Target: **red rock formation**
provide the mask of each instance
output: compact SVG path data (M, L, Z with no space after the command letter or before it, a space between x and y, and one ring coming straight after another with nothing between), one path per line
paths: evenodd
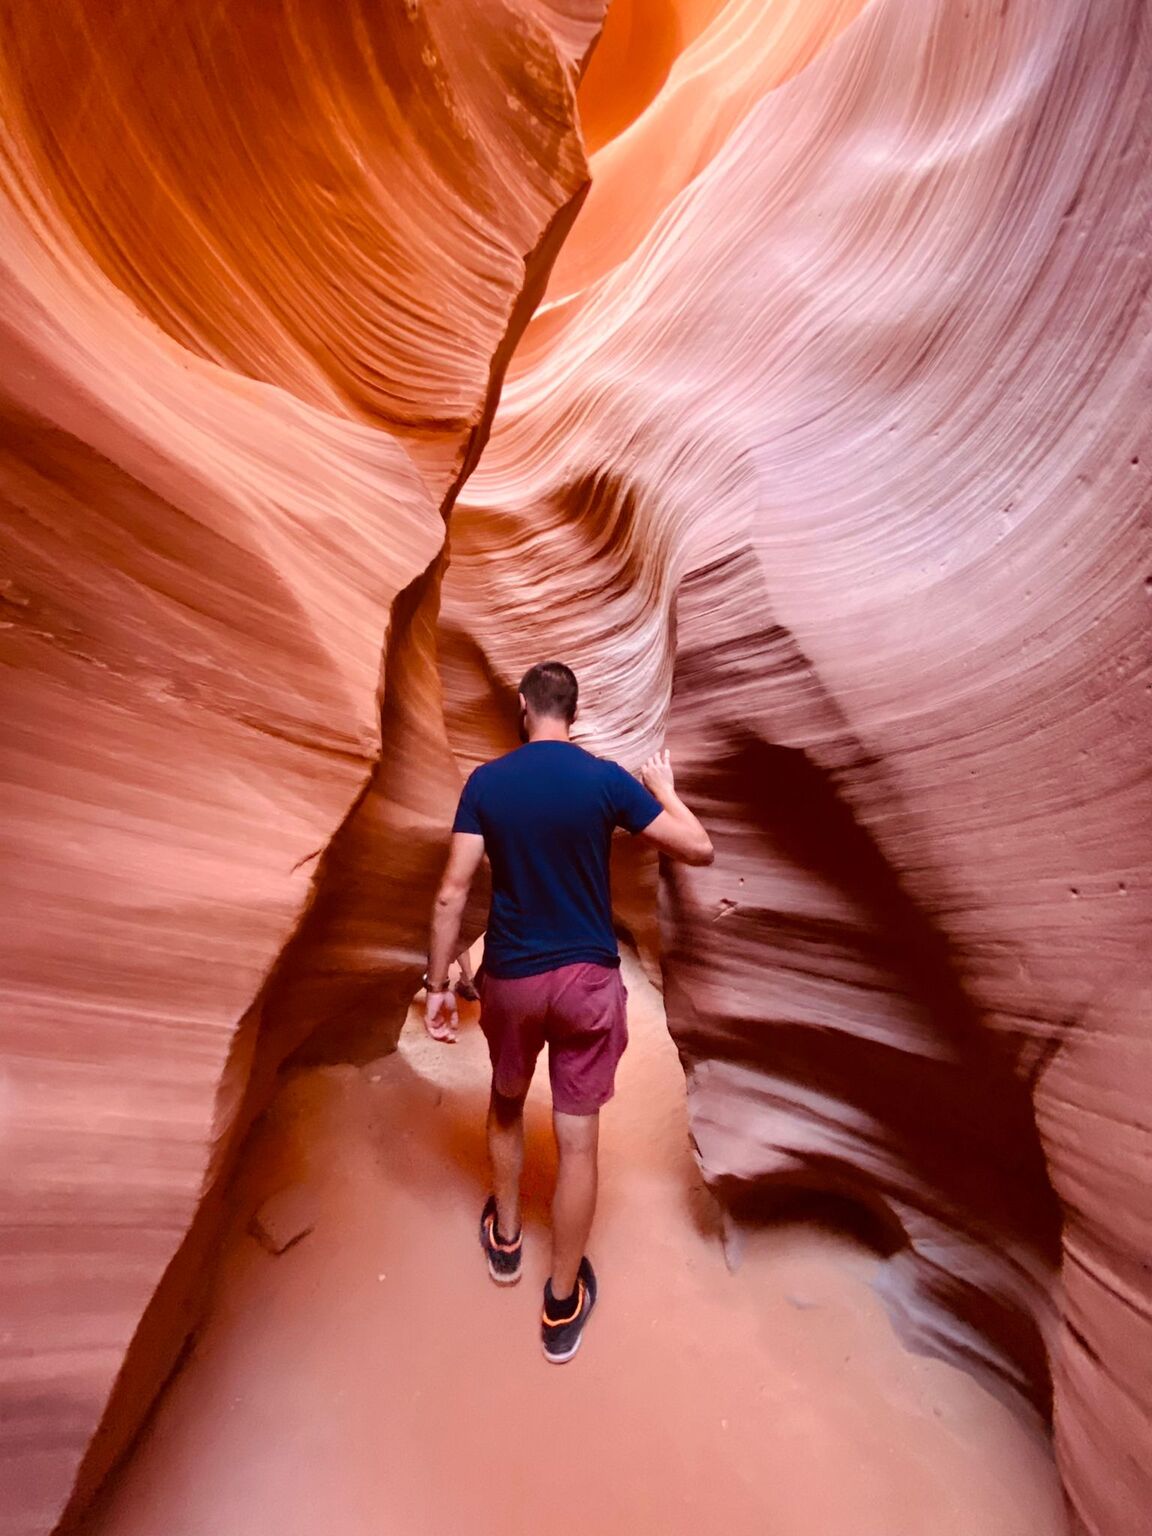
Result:
M912 1337L1044 1395L1050 1349L1058 1446L1075 1507L1094 1536L1136 1536L1150 1494L1140 1453L1152 1415L1148 1377L1147 994L1148 427L1152 41L1142 1L925 0L619 3L584 91L596 186L516 359L490 447L453 519L438 632L443 520L479 454L506 363L584 192L572 86L599 19L592 0L412 0L381 6L155 6L13 3L0 11L3 464L5 852L18 896L4 942L6 1222L16 1229L0 1297L5 1316L7 1530L47 1529L80 1470L80 1501L123 1445L178 1342L198 1245L183 1238L232 1141L288 1054L338 1051L372 1024L386 1044L419 967L425 912L459 768L510 739L509 692L526 662L560 652L584 674L587 739L631 763L667 736L714 830L719 861L660 893L668 1014L687 1066L700 1161L738 1226L788 1191L839 1201L890 1251L891 1303ZM629 884L626 918L650 948L642 863ZM79 1464L120 1372L101 1438Z
M490 446L455 516L444 612L451 635L473 637L473 670L506 690L534 655L563 654L590 682L584 730L594 745L634 763L667 736L718 843L717 865L666 886L662 904L668 1015L688 1068L693 1127L705 1172L740 1219L797 1190L848 1203L887 1250L894 1312L926 1347L979 1362L1043 1397L1050 1347L1059 1456L1084 1527L1100 1536L1137 1536L1152 1496L1141 1454L1152 1418L1147 1117L1141 1108L1152 1060L1138 1021L1149 925L1148 528L1152 37L1143 5L877 2L835 39L844 8L805 7L811 42L799 75L748 48L738 59L749 94L721 109L723 141L660 185L696 120L676 116L677 68L647 111L592 161L594 187L632 186L659 217L639 235L589 200L508 380Z
M593 186L581 215L579 234L562 250L550 280L547 307L537 318L520 357L523 366L534 348L572 318L593 285L632 254L677 197L704 170L763 96L806 67L863 9L865 0L727 0L686 0L661 5L614 3L580 94L582 122L594 160ZM662 75L658 89L652 72L658 68Z
M5 1184L3 1530L48 1530L62 1508L119 1373L114 1403L79 1475L82 1497L122 1447L184 1335L193 1264L181 1260L120 1372L138 1324L223 1159L255 1065L263 1082L295 1038L256 1003L303 910L315 862L355 802L415 845L427 879L455 771L421 673L433 678L430 627L411 624L424 573L438 553L454 486L480 448L500 375L587 179L574 119L575 72L601 18L599 3L264 6L65 4L0 10L3 495L3 851L16 899L3 935ZM390 670L406 652L405 692L384 699L388 795L368 790L380 755L381 659L391 610ZM370 970L405 964L407 927L374 932ZM439 774L441 819L419 821Z

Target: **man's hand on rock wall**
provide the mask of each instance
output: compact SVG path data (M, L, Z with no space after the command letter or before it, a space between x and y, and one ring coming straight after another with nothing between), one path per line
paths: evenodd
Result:
M674 794L674 778L669 749L664 749L655 753L646 760L639 771L639 777L646 787L664 805Z

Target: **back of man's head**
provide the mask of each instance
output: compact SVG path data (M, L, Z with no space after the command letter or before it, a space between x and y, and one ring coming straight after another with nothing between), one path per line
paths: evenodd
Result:
M574 672L562 662L549 661L534 665L523 677L519 690L530 713L535 716L557 718L571 724L576 714L578 695L578 684Z

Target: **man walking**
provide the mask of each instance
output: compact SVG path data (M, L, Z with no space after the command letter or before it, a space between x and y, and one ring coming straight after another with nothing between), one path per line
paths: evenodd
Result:
M482 1028L488 1043L494 1076L487 1125L493 1189L481 1216L481 1240L494 1281L509 1285L520 1279L524 1102L540 1051L547 1042L559 1168L552 1208L552 1267L544 1292L542 1336L546 1358L560 1364L575 1354L596 1298L596 1277L584 1251L596 1207L599 1109L613 1094L616 1067L627 1043L625 1000L611 910L609 856L612 831L619 825L682 863L711 864L714 849L704 828L675 792L669 753L657 753L641 769L643 784L615 763L596 758L569 740L579 695L576 677L562 662L532 666L520 685L522 747L473 771L460 798L447 865L435 900L428 952L426 1025L433 1038L451 1043L456 1037L456 1003L448 983L448 968L459 947L459 926L472 881L485 852L491 865L492 897L479 982Z

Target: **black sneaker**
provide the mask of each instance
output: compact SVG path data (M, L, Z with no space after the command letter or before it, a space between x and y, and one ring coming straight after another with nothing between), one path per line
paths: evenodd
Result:
M486 1256L490 1275L497 1284L506 1285L515 1284L521 1277L522 1232L510 1243L497 1236L497 1209L494 1195L490 1195L483 1210L480 1227L480 1240Z
M574 1301L568 1312L557 1320L553 1315L557 1310L549 1279L545 1287L542 1320L542 1342L545 1356L551 1363L563 1363L571 1359L579 1348L584 1328L596 1302L597 1284L592 1266L585 1255L580 1264Z

